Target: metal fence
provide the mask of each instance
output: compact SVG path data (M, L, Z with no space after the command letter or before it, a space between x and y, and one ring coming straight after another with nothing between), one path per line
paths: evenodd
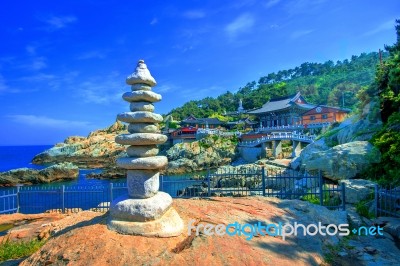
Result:
M299 173L291 170L277 171L267 171L262 167L246 168L231 168L227 167L214 172L209 171L201 177L173 180L160 176L160 190L168 193L175 198L205 197L218 196L229 196L238 197L255 195L285 199L299 199L322 205L332 209L345 209L345 203L344 184L340 186L325 183L320 173L316 172L312 173ZM76 212L82 210L88 210L104 212L108 210L111 201L120 196L127 193L126 183L111 183L107 186L51 186L47 187L39 186L24 186L6 189L0 192L0 214L19 212L23 213L62 212Z
M381 216L385 216L400 217L400 187L380 187L376 184L375 189L374 203L375 205L375 217Z
M64 213L69 212L77 212L83 210L88 210L106 212L109 208L110 202L113 199L126 193L127 188L125 183L112 183L108 186L51 186L47 187L39 186L21 186L14 188L4 189L0 195L0 214L12 213L16 212L27 213L60 212Z
M308 201L325 206L331 209L345 209L345 189L344 184L340 185L326 183L319 172L309 172L301 173L290 170L277 171L271 170L266 172L265 168L256 167L254 168L241 168L237 169L227 168L223 168L213 173L209 172L201 178L182 180L177 180L161 179L162 186L161 190L170 192L171 196L177 198L203 197L218 196L230 196L237 197L258 195L269 197L275 197L283 199L299 199Z

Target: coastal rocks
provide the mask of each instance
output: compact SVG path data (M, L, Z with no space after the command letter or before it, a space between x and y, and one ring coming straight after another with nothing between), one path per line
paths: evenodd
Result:
M308 170L321 170L326 178L333 180L348 179L353 178L363 170L371 163L378 163L380 160L380 151L367 141L356 141L332 147L328 150L324 151L309 153L305 156L302 153L302 163L306 168Z
M75 136L67 138L63 143L58 143L53 147L37 155L33 158L32 163L37 164L46 164L64 162L70 162L81 168L112 168L115 164L115 159L123 154L124 148L122 145L117 144L114 140L116 135L122 133L127 133L126 126L119 122L116 122L112 125L105 129L93 131L86 137L79 137Z
M216 167L230 163L239 157L236 144L232 138L225 137L208 136L200 140L190 143L180 143L173 146L166 152L169 162L167 170L168 174L184 173L190 171L198 171L205 170L208 168Z
M349 180L341 180L339 181L339 185L343 183L345 184L345 194L346 200L345 198L346 203L354 204L366 199L369 197L373 198L372 197L376 183L373 182L368 180L358 179L353 179Z
M128 194L115 199L110 206L110 219L108 223L108 229L124 234L128 234L161 237L179 236L183 230L183 222L177 213L172 207L172 199L170 195L159 191L159 170L163 169L169 164L166 156L156 156L158 152L157 144L164 144L167 140L167 136L157 133L134 133L117 135L114 142L125 145L130 145L127 149L127 156L116 159L117 166L127 170L127 176ZM129 102L133 102L133 109L138 111L122 113L117 116L118 121L130 123L128 127L131 132L143 132L157 130L157 123L163 121L162 116L148 111L140 111L154 106L150 103L161 100L161 95L152 92L146 87L153 87L156 83L143 60L140 60L134 73L129 76L126 81L128 85L133 85L133 91L123 95L123 99Z
M6 172L0 173L0 186L15 186L18 184L33 184L48 183L56 181L60 181L73 180L77 178L79 174L79 170L77 166L76 166L71 163L61 163L46 168L41 170L38 170L26 168L22 168L11 170Z

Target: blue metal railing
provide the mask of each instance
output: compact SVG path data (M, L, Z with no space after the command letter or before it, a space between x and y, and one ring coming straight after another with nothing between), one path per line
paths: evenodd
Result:
M291 170L275 171L266 171L262 166L252 168L223 168L213 172L209 171L203 176L192 178L173 180L160 176L160 190L168 193L175 198L205 197L218 196L248 196L257 195L269 197L277 197L283 199L299 199L306 200L335 209L344 209L344 188L333 184L325 184L320 173L299 173ZM0 214L17 212L26 213L40 213L48 211L67 212L73 212L83 210L88 210L106 212L109 208L110 202L120 196L128 193L126 183L111 183L107 186L52 186L48 187L32 186L23 186L15 188L0 190Z

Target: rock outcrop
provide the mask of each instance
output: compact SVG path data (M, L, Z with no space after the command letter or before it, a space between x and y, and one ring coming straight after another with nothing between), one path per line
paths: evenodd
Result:
M236 143L233 139L225 137L208 136L200 140L190 143L180 143L175 145L168 150L167 149L166 155L169 161L167 173L173 174L205 170L210 167L211 168L229 164L239 156L237 150Z
M304 236L300 234L296 236L288 236L285 241L280 236L258 235L247 241L245 235L223 236L214 235L208 236L204 234L196 235L196 231L185 230L181 236L170 238L152 238L140 236L126 236L107 230L106 223L109 216L88 212L73 214L60 221L53 223L54 232L46 244L38 251L20 265L45 265L53 263L55 265L68 263L74 265L267 265L319 265L323 263L325 247L329 244L336 244L339 240L339 236ZM220 198L216 197L211 200L186 200L178 199L174 200L174 207L181 215L186 226L194 218L194 225L200 224L225 225L237 222L242 225L247 223L253 224L259 221L263 224L274 223L292 223L297 222L307 225L311 223L334 224L346 223L346 213L341 211L330 211L326 208L297 200L283 201L277 199L260 197L234 198Z
M37 170L28 168L22 168L11 170L6 172L0 173L0 186L15 186L18 184L33 184L48 183L56 181L60 181L73 180L77 178L79 174L79 170L78 167L71 163L61 163L46 168L41 170Z
M58 143L53 147L35 156L32 161L35 164L43 164L65 162L71 162L80 167L81 168L112 168L115 164L116 158L124 155L124 148L122 145L115 143L115 137L121 133L126 133L126 126L119 122L116 122L106 129L93 131L86 137L75 136L69 137L62 143Z
M346 200L345 198L346 203L355 204L361 201L370 198L370 200L373 196L374 190L376 183L373 182L368 180L360 179L352 179L348 180L344 179L345 180L341 180L340 179L339 184L345 183L345 194Z
M325 151L318 151L312 152L312 149L304 150L301 155L302 163L307 170L321 170L324 176L332 180L349 179L353 178L362 171L370 164L380 162L380 151L367 141L354 141L346 144L338 145Z

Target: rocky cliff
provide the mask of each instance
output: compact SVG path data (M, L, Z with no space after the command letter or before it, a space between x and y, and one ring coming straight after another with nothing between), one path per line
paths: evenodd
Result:
M117 122L105 129L93 131L86 137L75 136L69 137L62 143L58 143L53 147L35 156L32 161L35 164L44 164L62 162L71 162L80 167L81 168L110 168L115 166L115 158L123 155L124 147L116 143L114 139L119 133L126 133L126 126L119 122Z
M361 113L347 119L337 126L332 128L324 134L320 139L304 148L299 157L294 158L290 164L293 169L304 168L308 170L321 170L326 177L332 180L349 179L356 177L371 164L380 162L381 155L378 149L368 142L374 134L382 128L382 123L380 118L379 101L375 99L365 105Z
M237 146L236 148L237 143L235 138L212 136L208 136L200 140L190 143L181 143L175 145L166 152L169 162L167 170L167 173L172 174L189 172L205 170L209 167L214 168L223 165L230 164L234 159L238 157Z
M38 170L26 168L21 168L12 170L5 172L0 173L0 186L15 186L18 184L31 184L48 183L56 181L72 180L77 178L79 174L79 170L77 166L76 166L71 163L61 163L46 168L42 170Z

